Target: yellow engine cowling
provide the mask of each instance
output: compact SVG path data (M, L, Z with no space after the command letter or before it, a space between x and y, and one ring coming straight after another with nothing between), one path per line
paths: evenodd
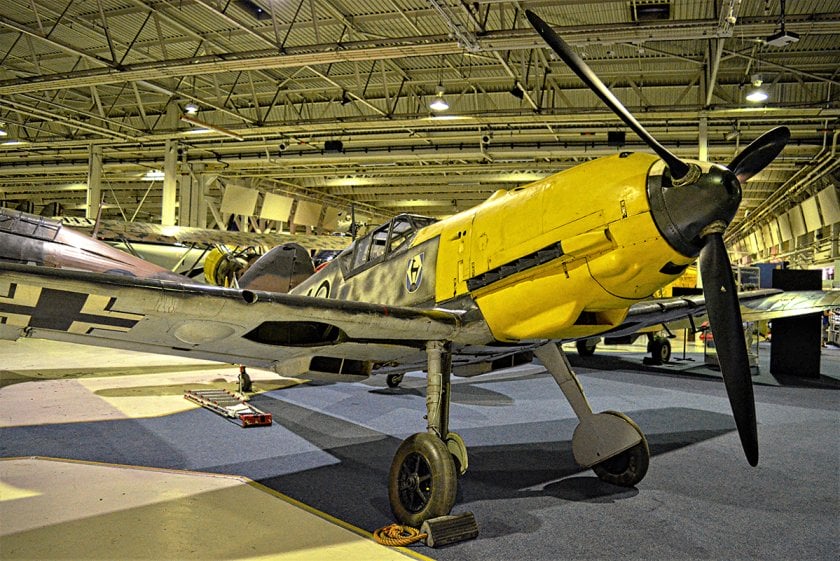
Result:
M474 298L495 338L505 341L584 336L600 332L623 321L628 307L676 278L692 259L679 254L662 238L652 218L646 192L647 176L657 157L646 154L620 154L578 166L517 190L499 192L454 223L451 232L441 232L441 255L453 257L442 262L459 262L458 269L438 271L438 301L467 291Z

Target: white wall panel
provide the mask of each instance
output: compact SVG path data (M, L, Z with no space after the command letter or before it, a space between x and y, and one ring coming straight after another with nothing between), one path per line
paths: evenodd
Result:
M785 242L791 240L793 236L789 216L785 214L778 217L778 221L780 233L781 241Z
M836 186L831 186L819 192L817 196L821 211L824 224L829 225L840 222L840 200L838 200L838 190Z
M773 243L769 225L765 223L761 228L761 232L764 240L765 246L768 248L773 246Z
M266 193L260 214L260 219L274 220L288 222L293 199L272 193Z
M778 221L774 219L769 222L769 228L773 246L779 246L780 242Z
M809 232L816 231L822 227L822 221L819 213L816 196L803 201L801 205L804 217L806 229Z
M797 237L803 235L807 232L801 207L800 206L796 206L787 213L792 229L793 235Z
M762 230L758 229L754 231L753 235L756 239L757 245L757 249L759 252L765 249L766 246Z
M221 212L224 213L249 216L253 216L256 206L259 192L255 190L235 185L228 184L225 188L221 205Z
M317 203L299 200L298 203L293 220L295 224L310 226L317 226L319 221L322 207L322 205Z

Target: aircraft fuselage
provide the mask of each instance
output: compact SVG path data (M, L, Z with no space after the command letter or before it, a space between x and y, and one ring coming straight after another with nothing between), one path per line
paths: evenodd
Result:
M401 243L395 235L401 216L360 239L329 265L292 291L297 294L399 305L478 310L473 316L485 322L494 340L508 342L579 337L600 333L620 324L630 306L676 279L695 258L679 253L663 237L652 214L648 191L650 182L660 182L664 167L657 157L646 153L625 153L588 162L520 188L498 191L477 207L418 229L408 243Z

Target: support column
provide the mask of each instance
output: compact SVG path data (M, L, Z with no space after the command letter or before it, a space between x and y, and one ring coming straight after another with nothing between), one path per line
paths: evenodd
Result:
M94 219L97 217L98 210L102 200L101 191L101 181L103 161L101 145L91 145L89 149L89 157L85 214L85 218Z
M174 140L167 140L165 144L163 189L161 205L161 224L165 226L175 225L175 218L177 187L178 179L176 174L177 170L177 142Z
M705 162L708 161L708 117L704 115L700 117L699 124L698 147L698 160Z
M184 176L179 186L179 216L178 225L183 226L206 228L207 222L207 204L205 198L208 185L213 176L203 173L203 164L190 165L190 173Z

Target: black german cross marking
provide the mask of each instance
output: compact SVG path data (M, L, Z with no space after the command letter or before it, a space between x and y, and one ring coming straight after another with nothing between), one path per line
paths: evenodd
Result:
M136 325L142 316L136 314L137 319L128 319L90 313L83 313L82 311L90 295L82 293L45 288L41 289L39 297L35 307L13 303L17 286L11 283L8 296L13 302L0 302L0 317L5 313L28 316L29 322L28 327L64 331L69 331L75 322L80 322L94 325L87 330L88 334L93 329L102 329L120 331L126 331ZM101 312L110 312L117 299L112 297L108 301ZM5 323L5 318L0 318L0 323Z

